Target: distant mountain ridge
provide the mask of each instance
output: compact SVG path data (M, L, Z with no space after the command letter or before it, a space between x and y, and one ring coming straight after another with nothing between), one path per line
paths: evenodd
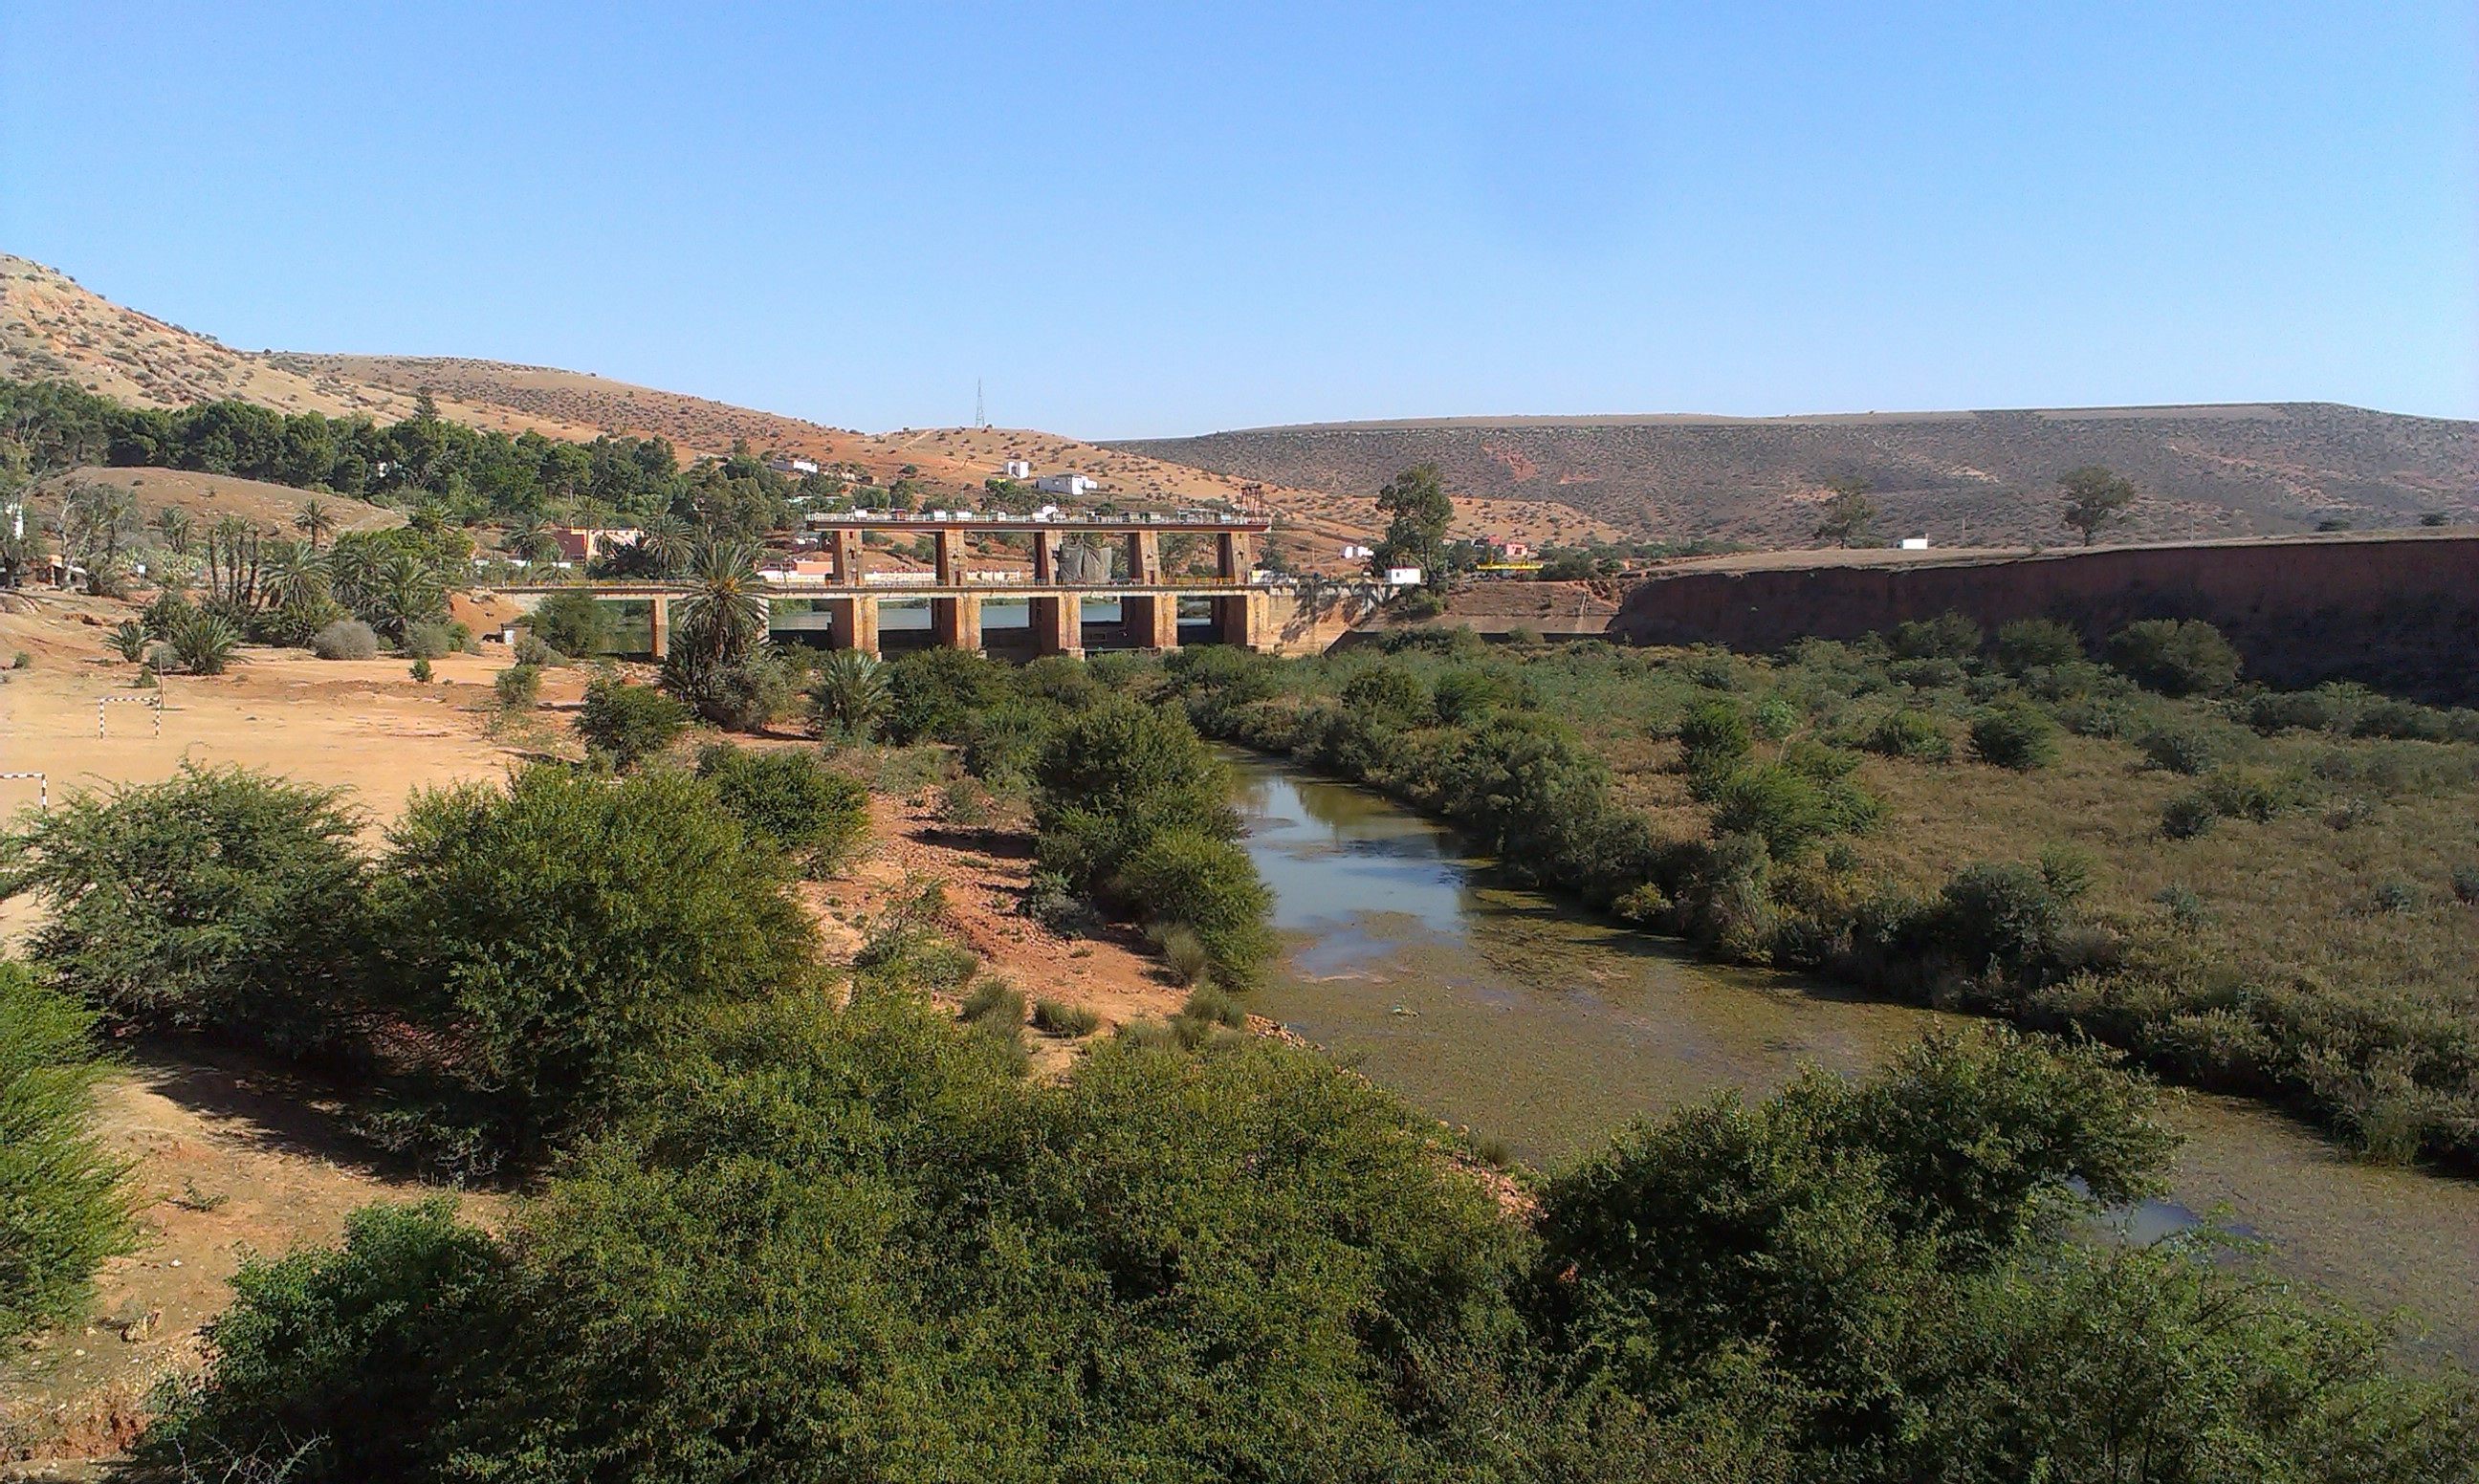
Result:
M2433 512L2463 522L2479 516L2479 422L2403 416L2326 403L2240 404L1834 414L1762 419L1686 414L1394 420L1251 428L1188 438L1127 440L1106 446L1243 478L1311 490L1371 489L1408 464L1435 462L1458 495L1555 499L1645 539L1733 538L1776 546L1811 541L1828 480L1868 479L1882 537L1927 534L1943 545L1961 541L2058 544L2075 538L2059 524L2057 477L2081 464L2106 464L2134 480L2141 495L2115 540L2285 533L2338 520L2357 527L2413 525Z

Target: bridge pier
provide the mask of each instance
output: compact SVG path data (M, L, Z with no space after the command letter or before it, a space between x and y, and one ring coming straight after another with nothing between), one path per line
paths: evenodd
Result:
M1082 658L1085 652L1083 642L1083 598L1079 595L1031 598L1028 601L1030 625L1036 655L1061 654Z
M1135 647L1166 652L1178 650L1178 598L1172 594L1122 597L1121 601L1124 624L1129 639Z
M838 650L856 650L875 657L880 653L879 601L874 597L842 597L820 600L831 620L830 647Z
M667 658L671 627L669 614L670 597L662 595L656 595L651 598L649 605L650 630L650 646L652 656L658 660Z
M978 652L983 649L981 599L977 594L932 599L932 626L933 642L940 647L960 649ZM947 554L942 532L940 553L943 582Z

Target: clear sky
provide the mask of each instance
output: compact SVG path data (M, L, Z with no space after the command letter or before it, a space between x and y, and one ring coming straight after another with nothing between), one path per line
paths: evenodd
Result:
M1104 438L1327 419L1547 412L1778 412L2283 398L2479 418L2479 17L2464 3L1670 5L1188 6L327 4L0 0L0 248L57 266L99 293L243 346L454 354L559 365L864 428L966 422L980 377L993 421Z

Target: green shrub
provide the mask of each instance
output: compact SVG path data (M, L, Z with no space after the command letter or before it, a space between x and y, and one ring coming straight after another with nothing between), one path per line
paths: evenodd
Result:
M530 711L535 705L539 697L541 671L538 666L519 662L502 671L494 678L494 693L497 704L505 711Z
M978 829L988 824L992 816L992 801L988 790L970 776L951 780L941 787L936 815L941 823L960 829Z
M408 668L408 673L411 678L419 683L429 683L433 678L434 674L430 659L426 657L418 657Z
M1247 1018L1245 1010L1236 998L1217 986L1209 984L1198 985L1190 992L1180 1012L1182 1017L1202 1021L1231 1029L1243 1029Z
M48 912L28 942L28 957L45 977L86 996L117 1020L140 1028L203 1030L292 1054L336 1047L359 998L366 925L364 864L356 845L363 820L342 803L342 791L290 783L243 769L185 766L170 780L73 796L6 838L6 894L37 893Z
M1439 721L1448 725L1469 726L1481 721L1497 708L1516 703L1516 687L1499 675L1472 669L1453 669L1439 675L1433 687L1431 702Z
M89 1041L94 1013L67 996L38 984L16 963L0 961L0 1343L45 1324L71 1322L84 1311L92 1273L106 1258L135 1249L136 1227L121 1187L125 1166L106 1155L89 1130L92 1089L103 1069Z
M2290 729L2309 730L2343 729L2357 714L2361 704L2357 697L2333 686L2305 692L2264 691L2247 698L2239 715L2247 726L2265 735Z
M2047 714L2032 705L2017 704L1989 707L1976 714L1969 725L1973 752L1982 762L2018 771L2031 771L2053 762L2057 755L2057 727Z
M200 611L185 615L173 627L167 639L174 655L183 668L192 675L209 676L219 675L228 667L243 637L240 628L222 613Z
M1428 686L1419 677L1399 664L1389 663L1372 666L1352 678L1343 687L1340 697L1345 708L1378 724L1398 727L1416 727L1425 724L1432 716L1432 697Z
M565 656L573 658L595 658L611 649L615 639L613 608L582 588L561 591L545 600L530 616L525 631Z
M107 636L107 645L126 662L136 664L142 661L151 639L143 625L135 620L123 620Z
M2036 668L2053 668L2083 659L2082 636L2073 628L2053 620L2033 618L2011 621L1999 627L1993 651L1998 664L2008 673L2019 677Z
M313 635L309 646L318 658L324 660L366 660L375 657L378 648L377 636L369 625L357 619L345 618L330 623Z
M886 719L891 703L886 666L875 656L854 649L833 652L815 668L807 694L814 725L821 735L857 741L873 739Z
M1089 890L1115 877L1124 857L1159 832L1180 829L1223 841L1238 837L1240 824L1228 800L1228 770L1203 744L1182 715L1113 697L1067 717L1051 737L1035 768L1039 865Z
M1754 736L1751 724L1739 704L1717 697L1699 704L1680 724L1677 734L1684 765L1691 774L1716 774L1725 772L1752 754Z
M2136 744L2150 768L2190 776L2207 772L2219 760L2220 749L2214 739L2200 729L2191 727L2168 726L2155 728L2143 733Z
M1266 921L1273 901L1243 849L1235 843L1189 829L1167 829L1151 836L1123 857L1111 891L1157 924L1189 929L1201 943L1214 975L1228 985L1252 984L1276 946Z
M171 1381L135 1454L140 1464L179 1478L270 1479L320 1484L437 1476L448 1455L462 1369L504 1338L518 1318L509 1308L507 1259L488 1234L456 1220L453 1201L443 1197L417 1205L367 1207L348 1215L342 1248L310 1248L271 1261L249 1259L232 1280L234 1302L207 1330L214 1361L203 1375Z
M505 788L477 782L417 792L392 831L374 896L396 1005L459 1049L444 1075L487 1121L482 1134L496 1149L527 1153L603 1108L626 1061L701 1005L779 990L810 967L816 951L815 927L790 892L779 855L749 833L707 783L677 773L612 780L542 764L516 773Z
M402 652L415 660L426 664L432 660L456 652L460 646L445 624L413 624L406 627L401 645Z
M712 786L721 802L752 833L810 863L812 870L830 868L844 859L869 832L869 793L860 780L827 766L814 752L792 748L749 750L719 742L700 749L696 773Z
M991 976L977 981L959 1007L959 1018L967 1022L977 1022L988 1017L1010 1025L1022 1023L1026 1013L1026 997L1006 980Z
M1100 1025L1099 1013L1088 1007L1073 1006L1053 999L1043 998L1035 1001L1031 1016L1031 1024L1043 1034L1071 1038L1090 1036Z
M1982 644L1982 631L1979 625L1964 614L1950 610L1931 620L1900 623L1888 639L1888 647L1896 657L1914 660L1939 659L1961 663L1977 659Z
M1158 931L1158 944L1164 961L1181 985L1195 985L1203 983L1214 968L1212 955L1194 931L1183 925L1173 925Z
M2216 627L2205 622L2189 620L2145 620L2130 624L2111 636L2107 647L2110 662L2139 684L2169 696L2216 694L2234 687L2240 669L2240 656Z
M608 673L588 683L575 726L590 751L623 772L668 748L691 720L687 705L657 688L628 683Z
M2350 729L2353 736L2425 741L2443 741L2454 737L2451 712L2386 697L2370 702L2356 717Z
M2452 890L2457 900L2466 905L2479 904L2479 863L2468 863L2455 866L2451 874Z
M1944 727L1931 713L1904 708L1885 715L1871 730L1864 743L1868 750L1887 755L1940 762L1949 760L1952 755L1952 740Z
M888 701L883 729L889 740L901 745L926 740L957 741L969 718L978 710L999 704L1009 692L1006 673L999 663L973 652L940 647L918 651L894 661L886 670Z

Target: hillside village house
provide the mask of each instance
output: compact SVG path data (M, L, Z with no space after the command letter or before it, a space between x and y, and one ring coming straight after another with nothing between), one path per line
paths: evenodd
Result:
M1061 495L1076 499L1098 489L1098 482L1086 475L1075 473L1061 473L1040 476L1035 480L1035 488L1042 493Z
M643 531L633 528L556 526L549 532L557 544L563 560L570 562L590 562L618 547L635 547L642 538Z
M1032 475L1032 464L1025 460L1007 460L1002 467L1002 477L1012 480L1020 480L1029 479Z

